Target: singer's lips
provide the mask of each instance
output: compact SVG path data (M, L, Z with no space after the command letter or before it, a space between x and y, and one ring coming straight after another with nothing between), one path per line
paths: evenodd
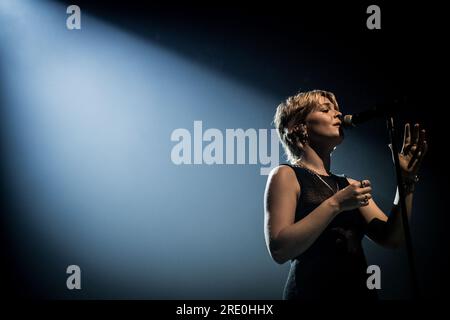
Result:
M340 122L333 124L333 126L340 126L341 124L341 122Z

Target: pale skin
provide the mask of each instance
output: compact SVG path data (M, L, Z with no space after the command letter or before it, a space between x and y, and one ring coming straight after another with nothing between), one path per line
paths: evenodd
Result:
M376 218L386 223L383 232L374 232L368 235L373 241L385 247L399 247L403 242L403 228L401 218L401 211L398 205L398 189L394 202L394 206L389 217L378 207L371 195L372 187L369 180L358 181L348 177L349 185L321 203L318 207L301 220L294 222L295 216L295 211L301 190L294 171L289 166L277 166L269 175L264 196L265 224L265 236L267 248L274 261L281 264L298 256L310 247L334 218L342 212L347 210L358 209L367 223ZM341 112L325 97L319 97L320 107L308 114L303 124L293 124L292 130L300 132L306 132L308 137L302 144L303 154L301 164L320 174L326 175L330 174L330 156L335 147L342 142L344 137L340 122ZM417 174L428 148L424 130L417 123L411 131L410 125L406 123L402 151L398 154L403 177L407 179ZM408 218L412 215L413 188L408 188L405 197Z

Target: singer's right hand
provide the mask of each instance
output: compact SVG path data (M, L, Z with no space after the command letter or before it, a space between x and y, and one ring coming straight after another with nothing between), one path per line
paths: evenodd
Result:
M369 201L372 197L371 192L372 191L371 184L369 180L364 180L360 181L355 181L351 183L345 188L336 193L332 198L332 199L338 208L338 212L340 212L359 208L368 205Z

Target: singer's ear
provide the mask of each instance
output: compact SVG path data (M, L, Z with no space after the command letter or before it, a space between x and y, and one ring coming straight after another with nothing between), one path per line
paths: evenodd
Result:
M307 132L307 128L305 124L294 125L290 130L289 128L286 136L288 141L289 140L291 143L296 144L297 142L301 142L303 143L307 140L308 136Z
M295 136L294 128L288 129L290 128L286 128L285 131L286 140L290 142L290 143L294 143L294 140L293 139Z
M307 135L307 126L305 124L301 124L299 128L299 132L302 136Z
M291 132L296 133L300 133L303 129L304 131L304 124L298 124L294 126L293 126L291 130Z
M293 126L292 128L288 129L288 134L297 134L299 131L299 126L297 125Z
M287 140L291 142L292 143L296 143L296 137L298 136L299 130L300 130L298 125L296 125L291 128L286 129L286 136Z

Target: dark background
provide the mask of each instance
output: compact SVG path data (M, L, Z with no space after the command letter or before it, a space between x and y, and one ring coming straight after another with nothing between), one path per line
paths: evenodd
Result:
M360 111L377 103L393 101L394 97L406 97L408 102L406 109L399 113L400 126L404 121L419 122L427 129L430 149L422 171L422 179L436 187L429 191L430 206L421 214L420 225L413 225L414 244L419 256L418 263L419 276L424 298L441 298L450 283L447 277L449 252L447 244L447 225L449 221L446 200L448 196L448 165L445 154L448 145L447 126L449 114L447 96L444 85L447 81L443 46L444 38L441 16L444 11L441 6L409 3L390 4L384 3L342 3L279 2L248 4L215 1L207 4L196 2L159 4L141 1L112 2L108 1L76 1L82 10L142 37L156 42L211 68L278 96L286 97L301 89L307 90L319 88L335 92L339 101L345 101L346 112ZM10 297L39 297L40 293L25 280L23 268L15 259L13 246L8 235L14 231L2 227L1 237L2 253L2 278L7 283L3 293ZM366 7L371 4L378 4L381 9L381 30L367 30L366 25ZM14 196L8 193L8 187L2 179L2 215L16 214ZM73 2L60 1L69 5Z

